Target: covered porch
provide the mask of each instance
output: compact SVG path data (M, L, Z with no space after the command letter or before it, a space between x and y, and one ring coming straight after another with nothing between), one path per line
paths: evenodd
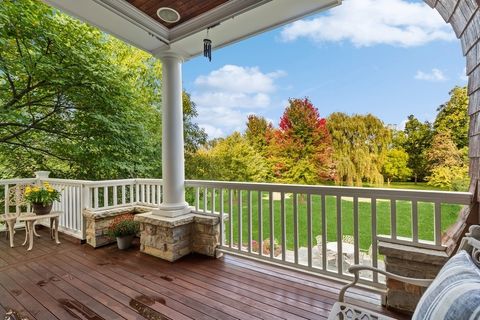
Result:
M477 2L427 1L432 7L437 7L445 20L451 22L460 38L468 59L471 128L470 133L471 184L469 192L418 191L234 182L185 180L182 111L182 62L201 53L208 30L214 48L219 48L305 16L338 5L341 1L216 1L212 8L196 7L190 18L168 23L159 21L145 1L87 0L45 0L50 4L158 57L163 62L162 153L163 179L131 179L106 181L62 180L46 176L0 181L0 191L4 194L5 213L18 205L10 201L9 192L26 185L47 182L62 192L62 199L53 206L61 212L62 245L54 246L45 235L35 242L34 250L27 253L16 240L16 246L9 249L6 240L1 240L0 270L2 274L0 304L5 311L12 309L31 319L187 319L251 319L307 319L326 318L343 284L353 277L347 270L350 265L362 263L406 276L432 278L449 258L468 225L479 223L478 195L479 159L480 70L477 57L478 37L472 30L480 18ZM423 292L421 288L366 273L361 280L364 290L355 290L348 298L370 309L389 314L380 304L410 312ZM112 218L126 212L138 213L142 235L139 243L130 251L122 252L109 245L106 229ZM453 227L444 216L453 210L459 215ZM173 236L165 237L164 231L181 232L181 242ZM382 296L387 288L387 300Z

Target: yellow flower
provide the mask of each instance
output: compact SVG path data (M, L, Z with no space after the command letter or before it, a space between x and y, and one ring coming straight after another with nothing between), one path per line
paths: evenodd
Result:
M53 188L49 187L48 186L47 191L52 193L53 192L55 191Z
M35 192L41 191L40 190L40 188L38 187L33 187L32 191Z
M31 193L31 191L32 191L30 186L27 186L25 190L25 194L27 195Z

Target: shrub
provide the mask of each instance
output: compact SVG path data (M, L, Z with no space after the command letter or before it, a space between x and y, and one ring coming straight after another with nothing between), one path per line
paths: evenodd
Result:
M125 214L116 217L109 226L108 231L108 235L113 238L126 236L138 234L139 230L139 222L134 221L134 214Z

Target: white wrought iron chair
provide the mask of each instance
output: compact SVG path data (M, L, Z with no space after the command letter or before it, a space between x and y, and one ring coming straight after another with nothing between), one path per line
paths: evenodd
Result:
M435 288L435 279L423 279L403 277L377 268L363 265L355 265L350 267L348 271L354 274L354 280L342 288L339 294L339 301L335 303L327 320L395 320L395 319L367 309L345 302L345 294L348 289L355 286L358 282L360 278L360 272L367 270L376 273L382 274L392 279L406 283L422 287L428 287L432 284ZM471 256L474 266L480 268L480 226L470 226L470 231L462 240L458 249L457 254L464 250ZM423 297L416 309L421 311L423 306L421 306ZM422 315L416 315L417 310L413 316L422 319ZM451 295L459 295L460 293L456 291ZM458 308L464 309L463 305ZM424 295L428 295L428 291ZM478 277L478 271L476 274Z
M326 252L326 257L327 265L335 265L337 260L337 255L336 253L332 251L327 249ZM322 248L324 244L323 243L322 235L318 235L315 237L317 244L317 246L320 257L321 257L323 250Z
M25 196L25 190L27 186L26 184L18 184L8 189L8 193L2 201L6 210L4 214L0 214L0 223L6 223L5 234L7 239L9 239L10 245L12 247L14 246L13 239L15 232L15 228L14 228L16 221L19 217L23 215L32 214L32 210L30 204L26 201ZM40 237L34 227L33 229L35 236ZM11 211L12 206L16 210ZM26 237L25 239L24 245L26 242Z

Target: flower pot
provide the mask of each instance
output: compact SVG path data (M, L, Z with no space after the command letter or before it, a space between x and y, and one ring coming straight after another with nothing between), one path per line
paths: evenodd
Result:
M131 247L134 235L127 235L129 236L116 237L118 249L123 250L127 249Z
M50 213L52 209L53 204L48 204L44 206L42 203L34 203L32 204L33 208L33 212L37 215L45 215Z

